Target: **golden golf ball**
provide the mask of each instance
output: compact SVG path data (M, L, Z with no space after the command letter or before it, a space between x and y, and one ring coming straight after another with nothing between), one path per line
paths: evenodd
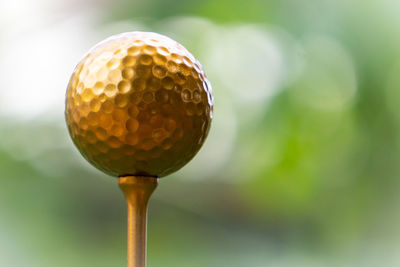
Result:
M110 37L96 45L77 65L70 79L67 90L65 114L70 135L74 143L83 156L93 165L104 172L114 176L139 175L162 177L178 170L194 157L206 139L213 114L213 98L211 86L200 63L183 46L171 39L160 34L145 32L130 32Z

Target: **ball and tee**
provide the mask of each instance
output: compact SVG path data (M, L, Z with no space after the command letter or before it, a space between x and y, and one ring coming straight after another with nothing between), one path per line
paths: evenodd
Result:
M162 177L177 171L193 158L204 142L209 130L213 114L213 98L211 86L200 63L183 46L171 39L160 34L145 32L130 32L110 37L95 46L77 65L72 75L67 89L65 114L69 132L74 143L83 156L95 167L112 176L141 176Z
M129 32L111 37L98 44L78 63L72 75L67 88L65 113L68 128L71 138L80 152L93 166L110 175L119 177L119 185L125 196L128 208L128 244L127 267L146 267L146 233L148 200L158 184L158 178L177 171L193 158L204 142L208 133L213 114L213 98L211 86L200 63L181 45L169 38L155 33L141 32Z

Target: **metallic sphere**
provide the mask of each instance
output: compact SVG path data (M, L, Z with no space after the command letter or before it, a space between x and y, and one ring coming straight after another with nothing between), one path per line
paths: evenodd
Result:
M211 86L199 62L181 45L169 38L155 33L143 32L129 32L111 37L96 45L79 63L74 70L67 89L65 114L70 135L74 143L83 156L95 167L108 174L115 176L135 175L161 177L177 171L193 158L204 142L208 133L213 114L213 98Z

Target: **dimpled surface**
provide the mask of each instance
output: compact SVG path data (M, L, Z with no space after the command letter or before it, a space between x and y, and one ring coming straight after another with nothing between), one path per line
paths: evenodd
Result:
M73 141L83 156L93 165L104 172L114 176L135 175L144 175L161 177L178 170L194 157L204 142L209 130L213 109L213 99L211 86L199 62L181 45L169 38L158 34L145 32L130 32L111 37L95 46L76 66L69 83L66 96L66 119L69 131Z

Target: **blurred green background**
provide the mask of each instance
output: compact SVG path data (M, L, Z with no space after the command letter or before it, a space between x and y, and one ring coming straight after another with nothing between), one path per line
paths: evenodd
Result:
M0 6L0 266L30 267L65 266L125 266L126 219L124 199L115 179L100 173L83 160L69 139L64 120L64 96L67 83L75 65L89 48L109 35L132 30L154 31L168 35L184 45L201 61L213 86L215 97L215 115L209 138L197 157L179 172L162 180L151 201L149 219L149 237L148 266L200 267L361 266L400 266L400 142L400 2L388 0L373 1L261 0L234 1L230 0L183 1L171 0L128 1L84 0L61 1L41 0L3 0Z

